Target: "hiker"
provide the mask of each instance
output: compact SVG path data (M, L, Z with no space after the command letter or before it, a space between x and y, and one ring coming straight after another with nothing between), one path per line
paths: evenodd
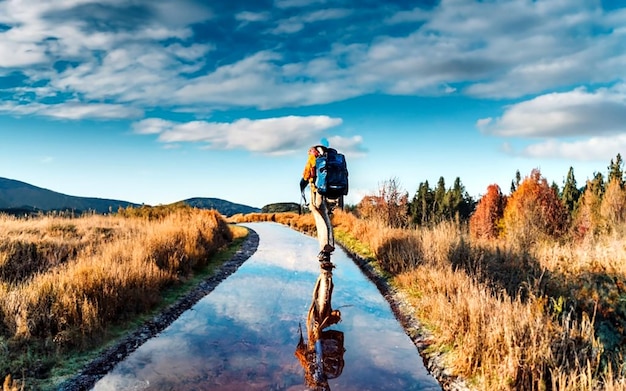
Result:
M305 344L301 329L300 327L300 338L296 348L295 355L304 370L304 377L305 383L311 390L330 391L328 380L337 378L341 375L344 368L344 355L345 351L344 344L344 333L338 330L330 330L322 331L318 339L312 341L309 335L309 344Z
M332 224L328 212L328 207L325 197L318 193L315 185L316 173L316 159L325 153L328 147L328 143L323 138L322 143L327 145L316 145L311 147L308 151L308 157L300 183L300 188L303 193L308 184L311 189L310 209L314 217L316 225L318 239L320 246L320 251L318 255L318 259L322 264L326 264L330 263L330 256L334 248L334 237Z

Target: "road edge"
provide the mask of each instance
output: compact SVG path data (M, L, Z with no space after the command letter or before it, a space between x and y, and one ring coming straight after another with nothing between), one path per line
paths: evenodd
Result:
M95 359L90 362L76 375L60 384L58 391L86 391L91 389L95 384L118 364L145 342L158 334L170 325L183 313L212 291L225 279L232 274L248 259L257 251L259 243L259 237L256 231L246 226L248 230L248 235L237 251L232 257L217 268L213 274L202 281L190 292L129 334L106 350Z
M371 263L364 258L348 249L340 243L335 243L341 245L340 246L366 276L376 287L389 304L396 318L403 328L418 350L423 361L424 365L429 372L439 383L444 391L469 391L470 389L463 378L453 375L449 369L445 365L442 354L426 350L430 345L431 336L425 329L414 315L414 309L407 299L407 295L390 285L388 279L373 267Z

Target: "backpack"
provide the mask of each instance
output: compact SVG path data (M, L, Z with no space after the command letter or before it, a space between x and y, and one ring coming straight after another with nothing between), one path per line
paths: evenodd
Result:
M335 199L348 194L348 171L345 156L332 148L324 148L324 153L320 154L316 159L316 174L315 185L319 194L331 199Z

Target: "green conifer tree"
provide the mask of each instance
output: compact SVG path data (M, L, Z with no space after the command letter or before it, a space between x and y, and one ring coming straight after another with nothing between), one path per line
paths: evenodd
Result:
M442 175L438 181L437 186L434 191L434 199L433 212L435 221L443 221L446 217L446 212L447 208L446 201L446 194L445 181Z
M575 208L582 193L580 189L578 189L576 180L574 174L574 169L570 166L567 176L564 183L563 190L561 193L560 197L570 215L574 212Z

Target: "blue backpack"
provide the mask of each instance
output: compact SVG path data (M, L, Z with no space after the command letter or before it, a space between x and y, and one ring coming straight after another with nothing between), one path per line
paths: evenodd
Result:
M324 148L324 153L316 158L316 176L315 185L319 194L331 199L335 199L348 194L348 171L345 156L332 148Z

